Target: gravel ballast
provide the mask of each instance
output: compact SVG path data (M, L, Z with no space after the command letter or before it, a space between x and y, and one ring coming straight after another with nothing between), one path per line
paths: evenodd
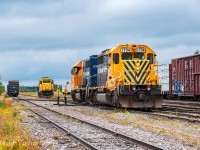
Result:
M130 111L121 112L117 111L114 107L113 110L108 110L101 107L79 106L63 106L53 105L57 102L42 102L34 101L36 103L60 112L64 114L68 114L74 117L77 117L83 120L88 121L107 128L137 139L159 147L165 149L171 149L181 150L190 149L200 149L200 125L193 123L189 123L185 121L176 120L172 120L160 117L154 117L147 114L141 114L138 112L128 112Z
M73 150L85 149L78 143L74 141L67 136L62 133L55 128L47 122L28 110L24 110L20 112L20 114L23 118L23 122L21 124L29 133L30 134L35 137L41 141L41 149L49 149L58 150L62 150L66 149Z
M200 127L198 124L188 123L183 121L175 120L171 120L162 118L158 118L147 115L136 113L122 112L118 112L114 110L107 110L100 108L96 107L82 106L62 106L52 105L56 102L35 102L45 106L52 109L63 113L64 114L68 114L74 117L77 117L83 120L85 120L116 131L121 133L146 142L153 145L158 146L164 149L177 149L175 150L184 149L199 149L200 141L199 142L200 136Z

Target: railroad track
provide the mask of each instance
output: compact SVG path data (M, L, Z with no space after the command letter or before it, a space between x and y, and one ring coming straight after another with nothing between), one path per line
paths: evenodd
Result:
M160 117L171 119L181 120L184 121L196 123L200 123L200 117L199 113L191 109L190 111L183 109L178 109L175 107L163 107L163 109L159 109L153 110L150 112L146 112L139 110L130 110L130 112L134 112L132 113L138 112L142 114L151 115L151 116Z
M198 123L200 123L200 120L197 118L200 118L200 116L198 115L189 114L185 113L177 112L154 112L148 113L142 112L145 114L152 115L150 116L162 117L170 119L174 119L181 120L189 122Z
M188 105L193 106L200 106L200 101L187 101L173 100L163 100L163 103L174 104Z
M185 116L191 118L200 118L200 115L196 113L196 115L194 112L190 112L184 111L186 112L182 111L175 109L176 110L165 111L161 111L159 112L158 110L158 113L168 114L172 115L181 116Z
M200 102L194 102L184 101L170 100L163 100L163 106L165 106L179 108L189 109L200 110Z
M183 105L171 104L164 104L161 106L175 108L186 109L193 110L200 111L200 107L196 106L197 107L193 106L187 106Z
M56 105L58 101L58 100L54 98L44 99L46 98L32 99L30 98L35 96L24 97L26 98L20 96L17 98L24 99L25 99L29 101L34 101L32 102L36 101L35 102L37 101L42 102L55 102ZM80 106L84 105L85 107L86 103L79 103L72 100L67 100L67 104L65 104L65 102L64 98L61 98L59 101L59 105L74 106L79 106L80 104Z
M191 108L189 107L184 108L183 106L175 106L171 104L172 105L163 105L163 109L154 110L151 112L145 112L142 110L134 110L130 109L129 111L134 113L137 112L143 114L149 115L157 117L162 117L170 119L174 119L181 120L185 121L190 122L200 123L200 110ZM90 105L87 105L79 103L73 102L75 101L68 100L67 103L68 106L86 106L90 107ZM55 99L39 99L35 100L31 99L27 99L27 100L32 101L50 101L57 102L57 100ZM100 109L107 109L111 110L115 108L112 106L104 106L98 105L102 108ZM122 111L124 110L121 108L117 108ZM65 100L60 100L60 102L63 102ZM92 107L94 107L93 105Z
M111 130L83 120L64 114L34 103L34 102L26 100L20 99L20 102L27 107L36 114L48 121L60 130L71 136L73 139L79 142L83 145L89 149L95 150L100 149L146 149L161 150L161 148L157 147L130 137Z

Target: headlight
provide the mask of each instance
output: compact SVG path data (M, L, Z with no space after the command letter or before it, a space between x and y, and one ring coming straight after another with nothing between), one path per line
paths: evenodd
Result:
M135 85L134 87L133 85L132 90L135 91L136 89Z
M150 87L148 87L147 90L150 91Z

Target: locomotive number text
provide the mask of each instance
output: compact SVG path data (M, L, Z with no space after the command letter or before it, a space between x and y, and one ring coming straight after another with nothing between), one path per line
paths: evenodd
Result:
M121 48L121 52L131 52L131 49L129 48Z
M146 51L145 48L138 48L137 47L136 52L145 52Z

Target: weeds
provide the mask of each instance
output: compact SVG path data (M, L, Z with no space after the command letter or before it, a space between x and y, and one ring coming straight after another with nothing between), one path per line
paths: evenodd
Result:
M6 99L0 101L0 109L4 109L8 107L7 106L5 100Z
M3 101L0 101L0 142L0 150L8 150L6 149L13 150L27 150L27 149L31 150L35 150L40 149L40 141L28 135L24 129L20 126L20 122L22 121L22 117L19 115L19 111L26 108L18 104L10 105L12 106L7 106L5 100L1 100Z

